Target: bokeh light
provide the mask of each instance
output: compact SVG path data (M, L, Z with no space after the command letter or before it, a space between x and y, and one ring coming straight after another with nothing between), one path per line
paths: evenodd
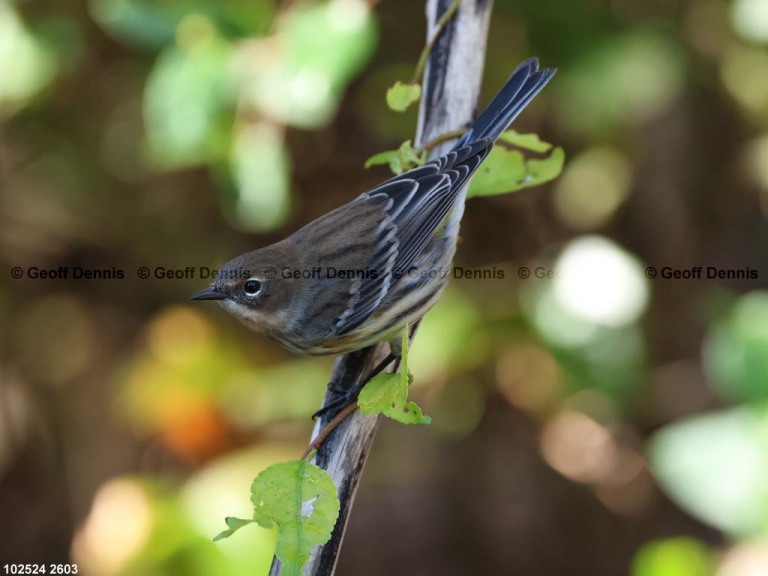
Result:
M558 215L565 223L577 230L589 230L606 224L628 197L632 176L630 163L620 152L607 148L595 148L586 151L569 161L565 171L556 184L554 200Z
M731 7L731 17L735 31L746 40L765 44L768 43L768 6L763 0L733 0Z
M100 488L94 498L90 514L75 539L73 554L88 572L107 575L116 574L147 544L152 532L152 513L150 499L145 487L135 480L124 478L112 480Z
M554 296L563 308L575 316L596 324L614 327L624 326L635 322L644 311L648 300L648 290L638 262L606 240L596 237L577 240L565 249L555 264L557 275L554 281Z

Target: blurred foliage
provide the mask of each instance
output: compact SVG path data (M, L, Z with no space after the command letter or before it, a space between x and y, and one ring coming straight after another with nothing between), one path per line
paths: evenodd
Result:
M521 171L518 147L540 160L555 156L527 133L562 146L570 159L551 186L473 200L466 208L455 277L438 306L423 321L409 358L415 379L410 393L433 419L432 427L383 426L363 479L338 574L389 574L394 563L414 573L565 574L656 576L755 576L768 570L766 391L768 379L768 271L765 267L768 170L768 12L764 0L691 0L683 3L496 0L487 55L483 102L493 95L519 61L532 54L561 72L518 121L512 150L495 152L505 170ZM215 545L211 540L224 515L249 516L248 485L259 470L302 454L333 360L297 358L245 330L218 311L183 303L209 279L138 279L136 269L215 267L236 254L271 243L386 177L386 169L362 170L364 159L414 136L415 106L400 114L386 109L386 88L411 75L424 42L423 3L403 0L219 0L100 0L72 4L0 1L0 252L4 273L0 291L0 502L4 508L0 556L16 561L60 563L68 554L91 576L182 576L267 573L277 533L250 529ZM56 270L61 266L125 270L124 278L106 281L9 279L12 266ZM700 266L705 277L675 280L649 277L647 267L688 271ZM706 278L707 268L757 272L757 277ZM383 158L386 163L413 161L411 148Z
M0 88L0 106L5 109L12 109L23 104L46 86L54 77L56 70L56 58L50 46L46 45L43 38L29 30L10 4L3 2L0 6L0 65L5 72Z
M711 574L714 563L712 553L704 546L692 538L678 537L650 543L637 555L633 563L632 576L707 576Z
M678 502L703 520L737 537L765 534L768 529L768 423L764 411L741 408L697 417L671 425L657 433L651 445L651 463L655 470L657 479ZM724 471L721 476L713 471Z
M280 12L272 1L181 2L157 3L138 0L93 0L92 11L100 24L122 41L158 53L147 80L144 102L148 162L169 170L208 164L231 189L224 197L228 213L243 230L266 231L283 224L290 211L290 165L284 144L284 126L314 129L325 127L332 119L347 85L367 62L376 43L376 29L372 15L363 0L331 0L327 2L300 2Z
M597 137L605 137L625 123L639 124L657 115L673 102L684 86L683 62L679 45L666 35L653 29L648 30L636 29L607 39L593 47L577 65L567 72L560 86L564 93L561 112L565 125L575 131L588 134L594 132Z
M768 400L768 357L765 353L768 348L768 292L754 292L744 296L737 301L727 315L712 326L704 343L704 358L713 386L726 400L756 403Z

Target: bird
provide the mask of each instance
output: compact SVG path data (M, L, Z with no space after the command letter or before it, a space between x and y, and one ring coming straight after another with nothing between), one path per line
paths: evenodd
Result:
M401 355L401 336L405 327L418 321L437 303L449 279L469 181L491 150L496 140L554 76L556 68L540 69L538 59L530 58L517 67L500 91L446 154L391 178L306 225L283 240L232 259L218 273L213 283L190 299L218 301L223 308L250 329L265 335L295 353L309 355L342 355L388 340L391 352L384 361L391 361Z

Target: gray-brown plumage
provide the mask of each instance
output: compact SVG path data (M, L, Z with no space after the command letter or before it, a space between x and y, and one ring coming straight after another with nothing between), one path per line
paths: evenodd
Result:
M226 264L216 282L193 299L217 299L230 312L250 328L264 334L296 352L307 354L343 354L387 339L394 343L404 326L419 319L436 303L450 276L450 268L456 244L468 181L489 153L496 139L554 75L554 70L538 70L538 62L532 58L519 67L491 103L448 154L391 179L311 223L279 243L243 255Z

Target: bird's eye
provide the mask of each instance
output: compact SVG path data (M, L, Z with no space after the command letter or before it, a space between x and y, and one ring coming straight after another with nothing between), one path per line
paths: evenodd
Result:
M244 291L247 297L256 297L260 293L262 288L262 284L259 280L253 279L249 279L244 286Z

